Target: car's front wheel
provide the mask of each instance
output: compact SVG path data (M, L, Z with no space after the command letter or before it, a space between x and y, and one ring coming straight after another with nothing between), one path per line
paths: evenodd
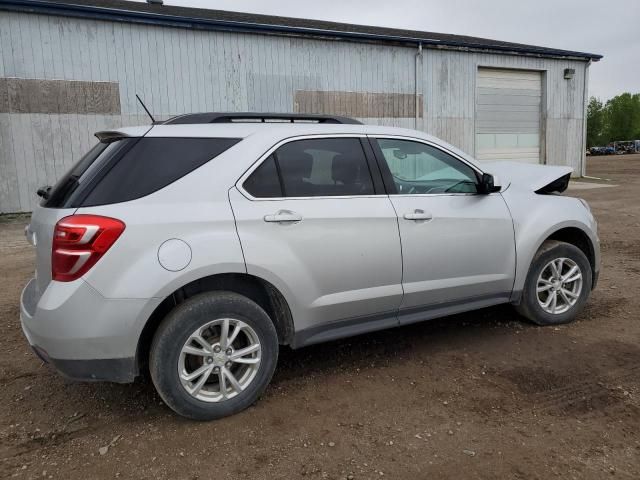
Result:
M153 382L158 392L167 405L180 415L197 420L210 420L234 414L246 408L256 401L266 388L274 372L278 355L278 341L275 327L266 312L257 304L248 298L232 292L212 292L197 295L188 299L177 307L164 319L154 337L150 354L150 371Z
M538 325L550 325L567 323L573 321L586 302L590 294L592 285L592 271L589 261L583 252L575 246L564 242L556 241L546 241L536 254L531 264L525 283L520 304L516 307L519 313Z

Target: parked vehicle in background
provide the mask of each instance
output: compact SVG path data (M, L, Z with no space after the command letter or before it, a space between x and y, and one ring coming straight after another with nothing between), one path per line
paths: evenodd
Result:
M597 146L595 147L591 147L590 151L591 155L597 156L598 155L612 155L616 153L616 149L612 146L608 146L600 147L602 146Z
M239 412L253 403L267 387L277 363L279 345L298 347L503 303L512 303L524 317L542 326L572 322L586 302L598 279L600 253L596 222L585 201L556 194L567 189L571 167L479 162L447 143L418 131L362 124L347 118L305 115L209 113L180 116L150 127L134 127L96 133L99 141L53 188L41 188L42 202L33 213L26 235L37 251L36 274L21 294L21 319L24 332L36 354L72 379L130 382L147 369L162 399L177 413L195 419L213 419Z
M618 141L614 142L614 148L617 154L629 154L640 153L640 140L631 140L629 141Z
M597 156L600 155L604 155L604 147L596 146L589 148L589 150L591 155Z

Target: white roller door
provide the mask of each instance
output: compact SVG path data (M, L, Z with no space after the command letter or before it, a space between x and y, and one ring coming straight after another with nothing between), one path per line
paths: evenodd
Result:
M478 72L477 86L476 129L476 159L481 160L504 160L528 163L541 163L541 118L542 76L541 72L484 68L480 68Z

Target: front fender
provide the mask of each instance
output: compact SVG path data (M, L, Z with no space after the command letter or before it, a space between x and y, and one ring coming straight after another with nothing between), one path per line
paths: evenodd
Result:
M594 254L594 273L598 273L600 258L599 240L597 234L597 224L591 212L576 198L556 195L541 195L520 191L510 188L503 195L510 209L513 218L516 249L516 270L512 300L518 299L523 289L531 263L536 253L544 242L555 233L566 228L577 228L587 236L592 245Z

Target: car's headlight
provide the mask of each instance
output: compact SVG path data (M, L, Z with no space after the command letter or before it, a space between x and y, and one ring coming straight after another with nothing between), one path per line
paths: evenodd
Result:
M591 209L587 201L581 198L578 198L578 199L589 212L591 212Z

